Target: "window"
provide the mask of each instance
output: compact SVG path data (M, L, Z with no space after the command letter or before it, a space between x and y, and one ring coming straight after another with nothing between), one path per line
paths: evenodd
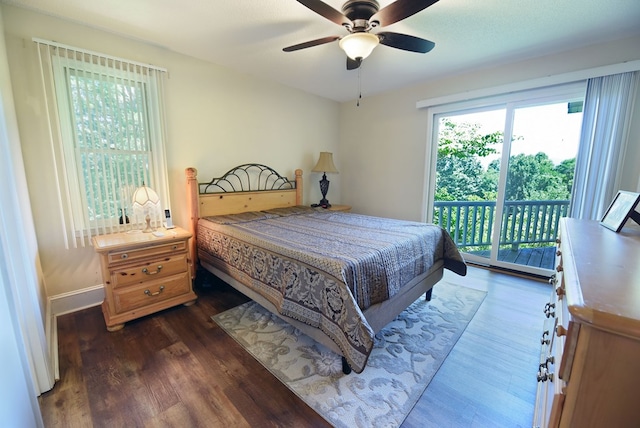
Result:
M84 245L92 235L136 229L141 219L134 218L131 208L131 197L135 189L144 184L156 190L164 207L169 209L169 203L164 150L164 127L162 97L162 80L165 70L45 41L36 40L41 57L42 77L48 101L48 109L61 204L60 209L64 220L65 240ZM158 216L153 221L161 225L162 218Z

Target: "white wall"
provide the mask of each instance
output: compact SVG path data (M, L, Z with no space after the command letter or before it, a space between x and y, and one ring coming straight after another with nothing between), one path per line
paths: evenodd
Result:
M102 284L98 260L91 247L65 250L61 234L58 230L57 198L52 183L54 179L45 110L33 37L51 40L73 46L163 67L169 69L169 78L166 83L166 106L168 137L167 153L172 212L176 224L187 227L184 168L193 166L198 169L201 182L220 175L238 164L251 162L264 163L292 178L297 167L304 170L307 185L304 194L305 203L320 200L319 175L311 172L320 151L337 151L338 143L339 105L332 101L273 83L256 79L224 68L154 46L133 41L108 33L11 6L2 5L6 42L25 165L43 270L49 296L65 296ZM339 175L335 177L331 192L332 200L340 201ZM335 159L339 169L341 159Z
M355 212L421 221L423 209L422 204L426 170L425 163L426 154L427 114L426 109L416 109L418 101L542 78L550 76L640 59L640 36L522 62L453 76L369 98L365 96L358 108L354 102L342 103L340 117L340 147L336 157L341 160L341 195L343 203L351 204ZM635 113L630 130L630 137L623 175L623 189L634 190L639 186L640 164L640 98L636 103ZM363 93L367 86L363 81Z

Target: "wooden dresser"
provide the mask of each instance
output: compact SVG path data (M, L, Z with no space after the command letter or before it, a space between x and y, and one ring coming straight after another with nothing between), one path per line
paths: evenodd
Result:
M93 238L94 249L100 256L105 295L102 309L108 331L115 331L124 327L125 322L180 304L190 305L198 299L193 291L188 246L191 234L183 229L177 227L169 230L161 229L162 236L156 236L151 233L121 233L97 236Z
M561 220L558 244L556 275L550 280L554 287L551 300L544 308L546 320L541 339L542 345L538 375L538 388L533 426L549 427L640 427L640 228L630 221L618 234L599 225L597 221L567 219Z

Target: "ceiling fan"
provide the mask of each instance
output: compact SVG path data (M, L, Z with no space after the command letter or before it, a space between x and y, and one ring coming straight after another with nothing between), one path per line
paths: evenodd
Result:
M343 36L329 36L286 47L282 51L291 52L340 40L339 45L347 55L347 69L351 70L359 68L363 60L368 57L377 45L381 44L398 49L414 52L425 53L433 49L435 44L428 40L409 35L392 32L385 32L371 33L372 29L393 24L417 13L436 3L439 0L398 0L381 9L377 0L348 0L344 3L340 12L320 0L296 0L318 14L335 23L344 27L350 34Z

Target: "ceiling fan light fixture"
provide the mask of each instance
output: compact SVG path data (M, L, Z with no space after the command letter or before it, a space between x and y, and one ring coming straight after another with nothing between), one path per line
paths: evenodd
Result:
M344 50L347 56L354 60L360 59L363 60L368 57L379 43L379 37L373 34L364 32L357 32L348 35L339 40L339 47Z

